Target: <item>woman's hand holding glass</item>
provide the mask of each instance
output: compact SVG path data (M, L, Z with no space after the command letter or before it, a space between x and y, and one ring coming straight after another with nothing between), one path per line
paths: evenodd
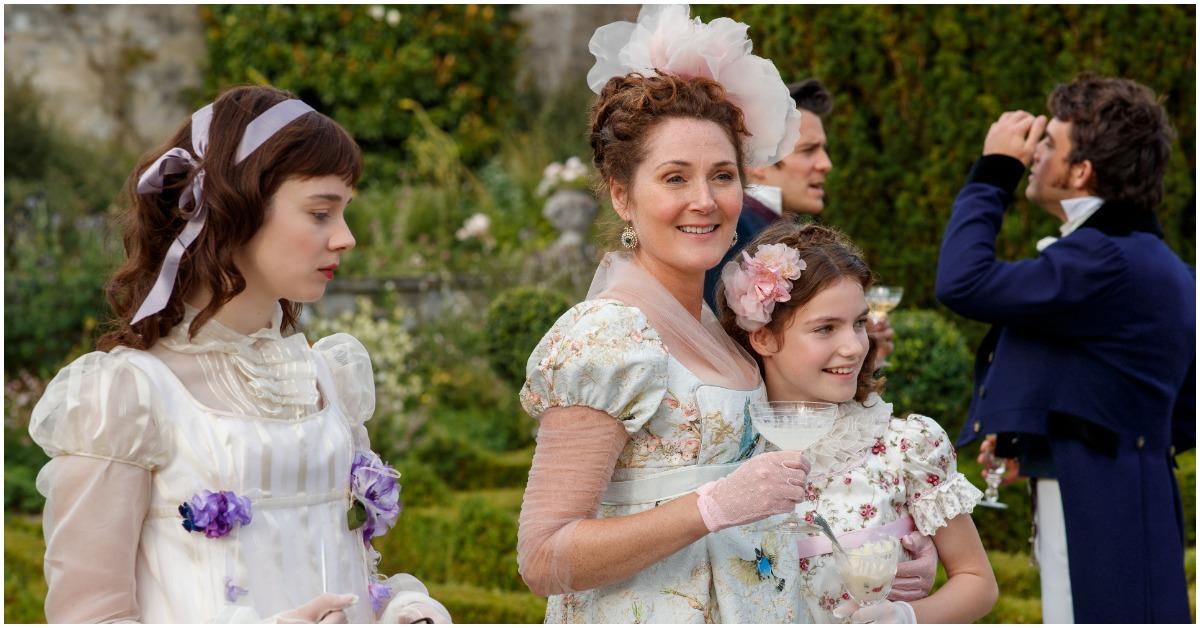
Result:
M805 484L810 465L799 452L780 451L760 454L747 461L726 477L700 486L696 491L699 496L697 504L706 527L712 532L761 520L770 516L792 511L796 504L804 500L806 493Z

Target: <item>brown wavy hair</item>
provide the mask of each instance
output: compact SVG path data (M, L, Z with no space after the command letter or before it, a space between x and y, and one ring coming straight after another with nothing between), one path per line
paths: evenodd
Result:
M739 178L744 182L744 151L741 138L749 135L741 109L728 100L726 90L716 81L703 78L686 79L670 74L647 76L637 73L610 78L591 107L589 131L589 139L593 154L593 164L599 176L596 186L597 193L602 194L611 180L629 186L633 183L634 173L646 156L646 138L660 123L673 118L687 118L712 121L723 129L735 149Z
M154 284L168 249L188 221L178 206L180 193L195 175L194 171L166 177L162 193L137 194L137 178L163 153L176 146L192 153L190 116L166 144L144 155L124 185L126 208L119 217L127 257L106 286L106 294L114 316L97 346L104 351L120 345L147 350L184 318L184 298L200 287L207 288L213 297L188 327L191 337L222 307L246 288L245 279L234 263L234 255L262 227L272 196L287 179L338 176L350 187L357 185L363 167L360 149L348 133L332 119L315 111L303 114L276 133L238 165L233 160L246 126L266 109L295 96L282 90L264 86L243 86L223 92L214 103L207 150L199 162L204 171L203 198L208 212L202 232L182 256L175 286L165 308L131 326L130 320ZM283 318L281 333L295 330L301 306L282 298Z
M745 251L754 252L759 245L784 244L797 250L807 266L800 278L793 283L789 301L777 303L765 328L782 343L784 333L791 324L794 312L805 305L826 288L844 278L855 279L866 290L874 283L874 277L861 252L844 234L833 228L819 224L802 222L799 217L785 217L768 227L746 246ZM715 297L720 313L721 324L727 333L753 356L761 371L764 362L750 343L750 334L736 324L736 315L726 304L723 280L716 285ZM863 403L870 393L881 390L884 381L873 377L877 345L874 336L868 334L869 346L858 379L855 400Z
M1072 123L1071 134L1072 153L1067 157L1071 164L1090 160L1095 173L1093 184L1095 194L1108 201L1121 201L1142 209L1152 209L1161 202L1164 192L1163 180L1175 135L1161 102L1149 87L1127 79L1111 78L1083 72L1072 83L1057 86L1047 98L1047 108L1055 118Z

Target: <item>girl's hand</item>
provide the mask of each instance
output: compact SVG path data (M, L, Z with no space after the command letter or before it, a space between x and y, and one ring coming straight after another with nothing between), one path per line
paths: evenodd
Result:
M804 500L806 493L804 486L810 465L799 452L781 451L757 455L744 463L728 476L701 486L695 491L699 496L697 503L704 523L710 532L761 520L772 515L790 512L797 503Z
M923 535L917 530L901 538L901 545L912 555L914 559L899 563L894 581L887 599L895 601L912 601L924 598L930 594L936 576L938 560L937 550L932 538Z
M861 607L851 599L843 602L833 610L833 615L840 619L849 618L851 623L858 623L917 624L914 610L908 603L901 601L895 602L884 600L866 607Z

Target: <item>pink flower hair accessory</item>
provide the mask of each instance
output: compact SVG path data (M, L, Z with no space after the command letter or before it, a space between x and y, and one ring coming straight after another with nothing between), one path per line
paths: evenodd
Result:
M705 24L698 18L690 19L688 5L644 5L635 23L620 21L597 28L589 43L589 50L597 59L587 76L588 86L598 95L611 78L637 72L645 76L669 74L684 78L706 78L721 83L730 101L742 111L749 136L743 139L746 159L750 166L770 165L790 154L800 137L800 113L777 69L770 60L751 54L752 43L747 36L748 25L723 17Z
M735 258L721 270L726 304L736 315L736 325L749 332L756 331L771 321L771 316L776 304L789 300L794 281L799 278L807 266L795 249L784 244L759 245L753 258L746 251L742 251L740 260Z

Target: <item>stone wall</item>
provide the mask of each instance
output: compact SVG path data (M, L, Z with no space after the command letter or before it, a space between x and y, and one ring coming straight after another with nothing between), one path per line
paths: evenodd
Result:
M588 43L596 28L616 20L635 21L641 5L583 5L539 4L521 6L516 17L525 27L526 38L525 61L518 77L518 82L531 81L545 94L553 94L575 82L583 84L587 72L595 62L588 50Z
M203 24L196 5L5 5L5 73L28 80L46 97L48 113L70 131L104 140L116 140L132 150L142 152L168 136L191 113L192 93L202 88L202 68L206 58ZM522 85L535 84L543 94L555 94L565 86L578 87L594 61L586 46L596 27L617 20L635 20L639 5L522 5L516 14L526 31L526 56L518 79Z
M163 140L191 113L189 92L202 86L201 69L206 57L202 23L196 5L5 5L5 73L29 81L45 96L49 116L71 132L104 140L113 140L138 153Z

